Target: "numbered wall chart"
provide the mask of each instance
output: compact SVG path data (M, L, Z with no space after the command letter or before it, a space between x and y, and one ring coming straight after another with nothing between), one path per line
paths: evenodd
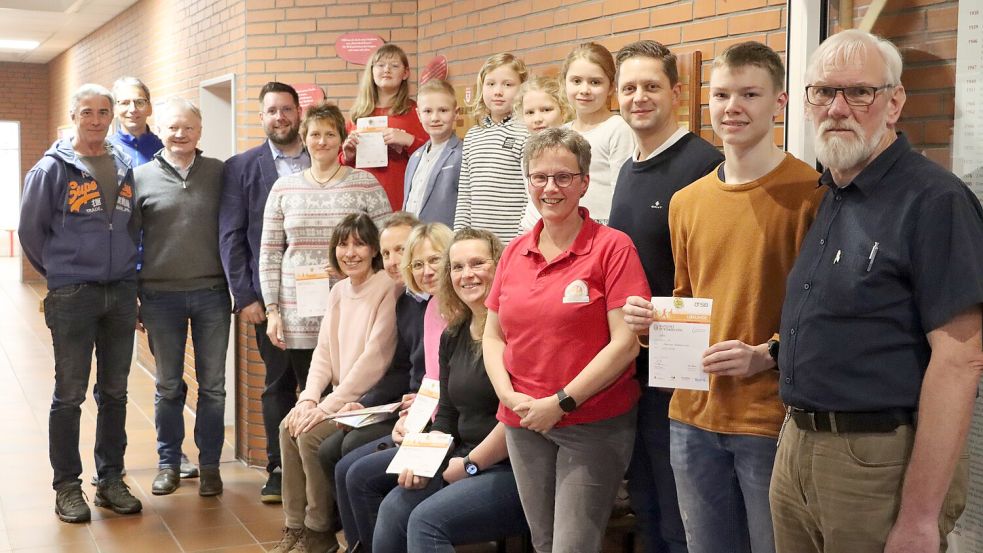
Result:
M983 2L959 2L957 48L954 136L953 141L953 171L967 183L983 202ZM949 553L975 553L983 551L983 398L977 397L975 414L968 442L970 462L970 481L966 508L949 539Z

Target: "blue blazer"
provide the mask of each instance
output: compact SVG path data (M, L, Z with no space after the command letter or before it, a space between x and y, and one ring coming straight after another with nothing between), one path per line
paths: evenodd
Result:
M462 158L462 141L456 134L452 134L435 163L427 180L419 217L424 222L440 222L453 228ZM405 206L410 193L414 175L420 163L423 154L432 142L429 141L410 155L404 177L404 192L403 205Z
M264 210L269 193L278 175L268 140L260 145L228 159L223 169L223 186L219 217L219 243L221 259L234 300L236 312L258 300L262 301L258 265Z

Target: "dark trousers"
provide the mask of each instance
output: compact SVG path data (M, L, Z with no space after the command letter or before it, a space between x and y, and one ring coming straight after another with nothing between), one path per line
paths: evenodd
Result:
M96 355L96 378L100 392L96 400L98 410L94 451L98 477L102 480L116 478L121 474L126 446L125 422L126 418L127 382L133 351L133 338L137 315L137 287L135 282L126 281L107 284L73 284L50 291L44 301L45 321L52 335L55 364L55 384L49 416L49 456L53 471L53 487L57 490L69 485L79 484L82 467L79 449L81 405L84 401L89 380L93 347Z
M644 387L638 406L638 420L633 455L628 471L628 487L632 509L637 516L645 553L687 553L686 537L680 513L675 481L670 461L670 427L668 413L671 394L652 387Z
M390 436L387 436L363 445L346 454L336 465L335 472L336 500L338 505L338 511L348 544L352 547L359 542L364 553L372 552L372 538L379 508L384 498L397 484L397 476L385 472L397 450Z
M271 472L282 465L279 441L279 424L297 402L297 388L304 388L311 358L312 350L282 350L273 345L266 333L266 321L255 326L256 338L259 352L266 369L264 389L261 398L264 427L266 433L268 462L267 471ZM303 361L304 354L291 355L291 351L306 352L306 365Z

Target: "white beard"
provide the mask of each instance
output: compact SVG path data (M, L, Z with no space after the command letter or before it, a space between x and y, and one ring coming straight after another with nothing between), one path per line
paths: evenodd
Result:
M846 170L855 167L869 158L876 149L881 140L886 129L882 127L871 138L866 138L860 125L854 121L844 121L836 122L828 120L821 124L816 132L816 152L817 158L824 166L834 170ZM851 139L840 136L828 136L825 131L833 128L853 130L855 137Z

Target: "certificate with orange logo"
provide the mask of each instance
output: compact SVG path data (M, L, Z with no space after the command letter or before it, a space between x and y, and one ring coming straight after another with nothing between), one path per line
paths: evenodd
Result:
M406 469L410 469L417 476L432 478L440 467L453 443L453 436L449 434L437 433L406 434L386 472L390 474L399 474Z
M326 266L299 266L295 267L295 278L298 314L302 317L320 317L324 315L327 305L328 295L330 291L330 277Z
M704 298L653 297L651 301L654 307L653 322L649 329L649 386L657 387L702 390L709 391L709 377L702 369L702 355L709 346L712 300Z
M388 163L388 147L384 141L383 132L388 126L388 116L375 116L373 117L362 117L357 120L356 125L358 132L358 143L356 147L356 168L367 168L386 167Z

